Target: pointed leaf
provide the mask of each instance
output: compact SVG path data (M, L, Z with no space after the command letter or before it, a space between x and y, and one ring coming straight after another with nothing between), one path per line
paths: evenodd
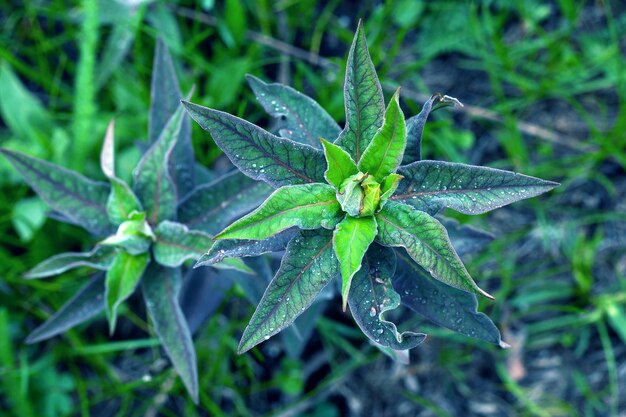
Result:
M368 51L365 37L361 22L360 21L348 56L344 87L344 96L346 115L346 125L335 143L344 148L357 163L382 123L385 109L383 93L373 64Z
M381 184L381 193L379 206L381 210L382 209L391 196L394 194L401 181L403 178L403 176L393 173L395 174L390 174L385 178Z
M362 262L364 255L376 236L377 232L376 220L371 216L358 218L346 216L335 228L333 236L333 247L341 266L342 284L342 300L344 312L346 309L351 282L354 275L361 267Z
M42 278L60 274L71 269L84 266L106 271L110 266L116 254L116 249L106 246L97 246L88 252L69 252L56 255L42 262L24 274L24 277L28 279L38 278Z
M231 222L259 205L273 190L270 186L262 182L256 181L244 175L237 171L233 171L209 183L198 186L186 197L179 203L178 212L178 220L193 229L203 231L210 234L214 234L220 231Z
M394 310L400 306L400 297L392 287L391 280L394 276L396 267L396 257L393 250L374 244L364 259L363 267L354 277L348 300L351 312L359 327L370 339L383 346L398 350L410 349L422 343L426 336L422 333L408 332L399 333L395 324L384 317L386 312Z
M399 103L399 88L392 98L386 110L382 127L376 133L359 161L358 166L360 171L372 175L379 183L390 174L396 171L401 162L406 143L406 129L404 116Z
M324 174L328 183L332 185L338 190L340 189L343 182L348 178L358 173L359 171L355 163L347 152L338 146L323 139L320 141L322 143L327 165L327 169Z
M301 313L307 309L319 293L339 272L339 265L334 255L332 247L332 232L323 230L303 231L300 236L293 239L288 246L280 268L271 282L244 332L238 348L238 353L243 353L282 330L294 321Z
M106 274L105 291L106 313L109 321L110 333L114 332L117 316L117 309L134 291L141 278L144 271L150 260L150 254L146 253L136 256L128 254L124 252L120 252L116 257Z
M142 158L134 172L134 191L141 201L148 215L148 219L151 224L157 224L161 221L175 219L176 211L177 191L168 169L168 165L172 151L179 137L183 116L182 106L179 108L170 119L156 142L155 141Z
M492 168L437 161L420 161L399 168L398 173L405 177L392 199L411 205L418 209L434 213L442 208L447 207L465 214L481 214L514 202L520 200L536 196L556 187L560 184L512 172Z
M329 185L316 183L282 187L272 193L264 203L256 210L232 224L214 237L218 239L246 239L263 240L293 226L297 226L302 229L331 228L339 222L343 216L340 206L335 197L335 190Z
M489 298L494 298L478 287L469 274L451 244L445 228L435 219L426 213L416 210L409 206L391 201L376 215L378 226L378 232L377 241L383 245L395 247L404 247L412 258L435 278L451 286L470 292L480 294Z
M404 269L404 273L397 274L393 281L394 288L402 296L402 303L436 324L468 336L486 341L504 347L508 346L501 338L500 333L489 317L482 313L477 312L478 303L475 295L457 289L444 284L432 278L428 272L418 265L416 265L408 255L398 251Z
M468 225L460 225L457 220L446 218L441 218L440 221L447 231L454 248L459 256L479 251L488 245L494 238L492 234Z
M254 92L257 99L268 114L279 120L279 135L320 149L319 138L321 137L333 140L337 138L341 130L335 121L319 104L309 97L288 86L277 83L268 84L251 75L246 75L246 79Z
M26 339L26 343L30 344L42 341L62 333L70 329L75 326L84 322L95 316L104 310L104 273L97 273L91 278L87 284L83 287L53 315L44 323L35 329Z
M80 225L90 232L99 235L105 235L111 232L113 228L108 219L106 211L106 204L110 187L105 183L93 181L75 172L47 162L26 155L21 153L0 148L0 152L4 155L22 175L26 181L49 206L66 217L72 222Z
M194 120L204 129L209 131L215 142L241 172L250 177L258 180L262 180L274 187L307 183L324 182L324 169L325 165L323 154L320 150L284 138L280 138L246 121L226 113L183 101L183 105Z
M148 314L153 324L156 333L173 365L195 403L198 403L198 381L196 359L196 355L188 325L179 305L179 294L182 280L180 268L165 268L152 263L147 271L149 278L141 281L142 294L147 308Z

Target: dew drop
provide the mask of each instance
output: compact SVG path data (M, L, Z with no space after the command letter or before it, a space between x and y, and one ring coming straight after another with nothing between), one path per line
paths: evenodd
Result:
M374 317L376 315L377 311L375 307L371 307L370 311L369 313L371 317Z

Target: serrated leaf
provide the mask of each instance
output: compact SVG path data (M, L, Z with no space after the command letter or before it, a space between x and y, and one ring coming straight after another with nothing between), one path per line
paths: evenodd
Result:
M77 325L86 321L95 316L104 310L104 273L97 273L69 300L64 304L62 308L53 315L44 323L38 327L26 338L25 342L29 344L36 343L47 339L62 333Z
M179 294L181 286L181 275L180 268L165 268L152 263L146 272L150 279L144 279L141 283L142 293L149 316L153 324L155 331L174 367L195 403L198 403L198 380L195 351L192 338L185 318L179 304Z
M428 272L418 265L405 253L398 252L404 272L396 275L393 281L393 286L401 296L403 305L405 305L434 323L473 338L480 339L504 347L509 346L501 340L500 332L488 316L477 311L478 303L475 295L457 289L433 279Z
M261 206L251 213L235 222L214 237L218 239L244 239L263 240L295 225L301 229L332 228L344 217L340 206L335 197L335 190L330 185L316 183L282 187L273 192Z
M303 231L300 236L293 239L288 246L280 268L271 282L244 332L238 348L238 353L243 353L279 332L293 322L302 312L306 310L320 292L339 272L339 265L334 255L332 247L332 232L324 230Z
M399 88L390 101L384 116L382 127L376 133L369 144L358 163L358 167L361 172L368 173L374 177L379 183L390 174L395 172L401 162L406 144L406 129L404 116L399 103Z
M366 336L378 344L397 350L403 350L410 349L422 343L426 336L422 333L408 332L399 333L395 324L384 317L387 312L394 310L400 306L400 296L392 287L391 280L394 276L396 267L396 257L393 250L374 244L368 252L363 263L363 268L354 276L348 299L352 316Z
M263 240L241 240L235 239L217 240L207 253L202 255L193 267L208 266L213 265L222 261L228 258L234 258L258 256L262 255L266 253L284 250L291 239L300 233L298 227L294 227L283 231L273 236Z
M453 248L445 229L438 221L426 213L416 210L410 206L390 201L376 216L378 227L377 241L383 245L394 247L404 247L414 261L424 268L435 278L451 286L470 292L482 295L493 299L493 297L478 287L469 274Z
M111 232L113 228L107 217L106 204L110 188L106 183L93 181L78 173L36 158L31 157L21 153L0 148L0 152L4 155L22 175L26 181L51 208L59 212L73 223L78 224L87 230L97 235L105 235Z
M278 127L280 135L301 143L307 144L313 147L320 148L319 138L327 138L332 141L337 138L341 130L334 120L319 104L309 97L288 86L277 83L268 84L251 75L246 75L246 79L254 92L256 97L267 113L278 120Z
M177 190L169 172L168 165L174 147L179 137L183 116L183 110L180 106L170 119L158 138L143 156L134 172L134 191L142 203L148 216L149 222L154 225L164 220L174 220L176 216L177 202Z
M372 216L357 218L346 215L344 219L335 227L333 237L333 248L341 265L342 285L342 304L345 312L348 301L348 296L353 276L360 269L364 255L376 236L377 232L376 219Z
M97 246L88 252L69 252L56 255L42 262L24 274L25 278L30 279L47 277L60 274L71 269L84 266L101 270L107 270L110 266L116 254L116 249L105 246Z
M231 222L259 205L273 190L270 186L262 182L256 181L244 175L237 171L233 171L209 183L198 186L178 204L178 221L196 230L200 230L210 234L214 234L220 231Z
M351 176L358 174L359 171L355 163L347 152L340 147L323 139L321 140L327 165L324 175L328 183L334 186L338 190L340 189L343 182Z
M514 202L520 200L536 196L556 187L560 184L508 171L484 167L455 163L435 161L420 161L401 167L398 171L404 178L392 199L411 205L418 209L434 213L445 207L467 214L481 214Z
M363 153L378 130L382 125L385 108L382 90L373 64L369 54L361 21L360 21L348 56L344 86L344 96L346 115L346 125L335 143L345 149L352 157L358 163Z
M128 218L133 211L142 211L143 209L140 202L127 184L115 175L115 156L114 133L114 121L111 121L108 126L100 156L101 168L106 177L110 180L111 186L111 190L107 202L107 213L112 223L119 224L128 219Z
M209 132L218 146L241 172L254 179L264 181L276 188L281 186L324 182L324 175L325 163L323 153L319 150L291 140L275 136L255 125L229 114L183 101L184 106L191 116L201 127Z
M114 333L117 316L117 309L134 291L142 276L144 271L150 260L150 254L146 253L139 255L131 255L125 252L120 252L116 257L106 274L105 288L105 295L106 311L109 322L110 333Z
M442 224L446 229L449 237L456 251L459 256L479 251L485 247L494 239L493 235L487 232L468 225L461 225L457 220L446 218L441 218L440 220Z

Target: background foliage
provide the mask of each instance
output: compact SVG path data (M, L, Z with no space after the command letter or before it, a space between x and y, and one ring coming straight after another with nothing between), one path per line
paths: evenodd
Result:
M429 339L411 353L411 366L397 366L371 346L340 308L330 307L305 351L284 355L279 339L238 357L236 343L253 309L236 286L196 336L200 381L200 406L196 409L159 353L154 338L145 339L146 316L124 309L115 339L109 339L104 321L39 345L24 345L24 337L61 305L81 285L88 272L79 270L47 281L25 281L20 275L38 262L60 251L86 250L92 241L82 230L44 217L46 207L31 193L5 161L0 159L0 411L19 416L108 415L245 415L618 416L625 411L626 353L626 120L626 8L621 2L537 1L416 2L412 1L325 2L289 1L116 2L8 1L0 3L0 144L102 178L98 170L98 150L108 121L115 116L121 172L130 172L145 145L152 57L156 35L163 35L176 60L183 92L196 84L194 102L221 109L266 126L270 123L244 83L246 72L265 80L287 83L315 98L336 120L343 120L342 67L358 18L364 19L368 42L387 97L401 84L405 114L415 114L430 94L437 91L459 98L467 107L457 112L437 111L425 128L425 157L510 169L564 184L545 196L472 218L449 212L460 221L490 230L497 238L477 256L464 258L479 284L498 299L484 306L513 348L505 352L423 324ZM211 140L194 126L194 145L198 159L205 165L224 166Z

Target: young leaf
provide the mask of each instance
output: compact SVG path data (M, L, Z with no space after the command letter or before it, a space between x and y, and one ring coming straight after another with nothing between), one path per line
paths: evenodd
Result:
M376 236L377 232L376 220L371 216L358 218L349 216L345 216L345 218L335 227L333 237L333 247L341 266L342 284L342 291L343 309L346 309L351 282L354 275L360 268L364 255Z
M152 243L156 238L150 226L146 221L145 217L145 213L133 212L127 221L123 222L118 228L116 234L110 236L100 242L100 245L106 245L118 247L122 249L126 252L132 255L138 255L148 251Z
M340 189L343 182L351 176L358 174L359 171L355 163L347 152L338 146L323 139L321 139L327 165L327 169L324 174L325 177L328 183L332 185L338 190Z
M282 187L273 192L261 206L251 213L235 222L214 237L218 239L244 239L263 240L293 226L297 226L302 229L331 228L341 220L343 214L335 196L335 191L330 185L316 183Z
M257 207L273 190L270 186L262 182L256 181L244 175L237 171L233 171L209 183L198 186L178 204L178 221L185 224L192 229L203 231L210 234L217 233L235 219Z
M22 175L26 181L49 206L69 219L73 223L80 225L89 231L97 235L105 235L111 232L113 227L107 218L106 204L110 188L106 183L93 181L75 172L47 162L26 155L21 153L0 148L0 152L4 155Z
M339 265L333 253L332 244L332 232L324 230L302 231L301 236L293 239L288 246L280 268L271 282L244 332L238 348L238 353L243 353L282 330L294 321L301 313L307 309L319 293L339 272Z
M98 314L104 310L104 273L97 273L68 301L64 304L62 308L53 315L44 323L38 327L26 338L25 342L29 344L36 343L47 339L62 333L77 325L86 321Z
M318 148L320 147L319 141L320 137L328 138L333 140L337 138L341 130L334 120L319 104L309 97L288 86L277 83L268 84L251 75L246 75L246 79L254 92L256 97L267 113L279 120L279 131L281 136Z
M447 207L466 214L481 214L514 202L520 200L536 196L556 187L560 184L524 175L492 168L437 161L420 161L399 168L398 173L405 177L392 199L411 205L418 209L434 213L442 208Z
M372 139L382 124L385 109L383 93L373 64L369 54L361 21L360 21L348 56L344 87L344 96L346 115L346 125L335 143L348 151L354 161L358 162Z
M149 278L141 281L141 289L147 310L154 327L155 331L161 342L174 367L195 403L198 403L198 381L195 350L188 325L179 305L179 294L182 280L180 268L165 268L152 263L146 272Z
M172 151L179 137L183 116L182 108L179 108L172 116L156 142L155 141L142 158L134 172L134 190L143 204L148 216L148 221L154 225L161 221L175 219L176 213L176 202L177 194L175 185L169 173L168 165Z
M106 312L109 322L110 334L114 332L117 316L117 309L134 291L150 259L149 253L145 253L137 256L131 255L125 252L120 252L116 257L106 274L105 291Z
M415 264L407 254L398 252L405 272L396 275L393 281L394 288L402 296L402 303L436 324L468 336L479 339L504 347L509 346L501 340L500 333L495 325L485 314L477 312L478 303L475 295L457 289L433 279L423 268Z
M367 254L363 262L363 267L354 277L348 300L351 312L359 327L370 339L383 346L398 350L410 349L422 343L426 337L424 333L405 332L399 333L395 324L384 318L385 313L395 309L400 306L400 296L392 287L391 280L394 276L396 267L396 257L393 250L373 244Z
M250 177L257 180L262 180L275 187L308 183L324 182L324 170L325 164L323 154L320 150L284 138L280 138L246 121L226 113L183 101L183 105L191 116L201 127L209 132L218 146L241 172Z
M386 176L381 184L381 193L379 206L381 210L388 200L395 192L403 177L403 176L393 173Z
M454 248L459 256L479 251L488 245L494 238L492 234L468 225L461 225L457 220L446 218L440 218L441 223L446 229Z
M395 247L404 247L412 258L435 278L451 286L470 292L482 295L493 299L493 297L478 287L469 274L451 244L445 229L438 221L426 213L416 210L409 206L390 201L376 216L378 225L377 241L383 245Z
M42 262L24 274L24 277L28 279L38 278L42 278L60 274L71 269L84 266L106 271L110 266L117 252L115 249L107 246L97 246L89 252L69 252L56 255Z
M399 88L392 98L386 110L382 127L376 133L369 144L358 163L359 170L370 174L380 183L386 177L397 169L401 162L406 143L406 129L404 117L399 102Z

